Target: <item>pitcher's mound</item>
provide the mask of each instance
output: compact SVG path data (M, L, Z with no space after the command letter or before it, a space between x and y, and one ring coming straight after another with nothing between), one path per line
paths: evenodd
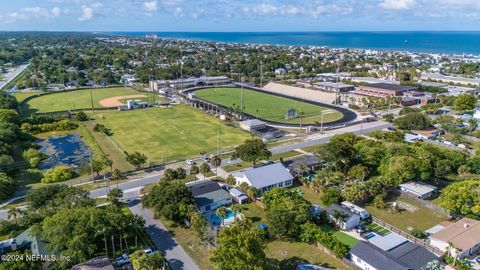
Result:
M126 105L119 100L138 98L142 98L147 96L140 94L137 95L134 95L118 96L107 98L99 101L99 102L102 107L112 107Z

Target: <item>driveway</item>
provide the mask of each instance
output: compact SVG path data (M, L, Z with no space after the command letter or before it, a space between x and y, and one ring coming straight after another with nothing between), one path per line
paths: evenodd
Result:
M173 236L160 221L155 219L152 211L148 209L143 209L141 202L139 198L136 198L127 203L128 208L135 214L142 216L145 220L145 228L147 233L158 249L163 252L174 270L179 270L183 269L188 270L201 270L192 259L176 241ZM125 198L134 198L133 194L134 192L138 195L138 191L131 191L125 194Z

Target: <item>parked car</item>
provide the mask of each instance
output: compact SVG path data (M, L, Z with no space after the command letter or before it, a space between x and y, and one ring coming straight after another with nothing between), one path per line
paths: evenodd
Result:
M195 161L194 161L190 159L185 161L187 162L186 163L189 165L195 165Z
M201 158L203 161L207 163L210 162L210 157L206 155L203 155Z
M122 256L115 259L115 265L118 266L122 266L128 263L130 263L130 260L128 255L127 254L123 254Z
M362 234L366 232L367 230L367 228L366 227L362 225L358 225L357 227L356 225L356 229L357 233Z
M476 262L480 264L480 256L477 256L475 259Z

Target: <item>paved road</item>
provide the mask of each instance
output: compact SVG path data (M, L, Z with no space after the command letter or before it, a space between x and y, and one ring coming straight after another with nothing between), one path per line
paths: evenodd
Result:
M145 224L146 232L154 243L157 249L163 252L174 270L179 270L183 269L190 270L200 270L200 269L190 256L185 251L182 246L178 244L173 236L159 220L155 219L152 211L148 209L143 208L139 198L138 189L136 190L132 190L124 194L124 198L130 199L127 205L132 212L141 216L145 219Z
M377 130L392 126L392 124L387 122L381 121L376 121L374 122L367 122L365 123L327 131L322 134L317 134L308 135L304 141L291 144L283 146L276 147L271 149L272 154L277 154L291 151L300 148L321 144L326 143L335 135L342 134L347 132L351 132L358 135L368 133ZM222 160L222 166L239 163L242 160L238 159L234 160L224 159L226 160Z
M18 76L23 70L27 68L30 64L26 64L17 67L3 75L5 79L6 80L0 80L0 89L4 87L7 84ZM7 89L5 90L9 90L11 89Z

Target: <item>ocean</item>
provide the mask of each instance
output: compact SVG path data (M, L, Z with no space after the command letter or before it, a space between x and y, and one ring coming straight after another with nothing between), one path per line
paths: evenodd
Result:
M160 38L167 38L221 42L234 43L268 44L281 45L306 46L326 46L334 48L352 48L371 49L391 51L404 51L434 53L457 54L469 54L480 55L480 32L473 32L112 32L108 34L135 36L144 36L148 34L155 34Z

